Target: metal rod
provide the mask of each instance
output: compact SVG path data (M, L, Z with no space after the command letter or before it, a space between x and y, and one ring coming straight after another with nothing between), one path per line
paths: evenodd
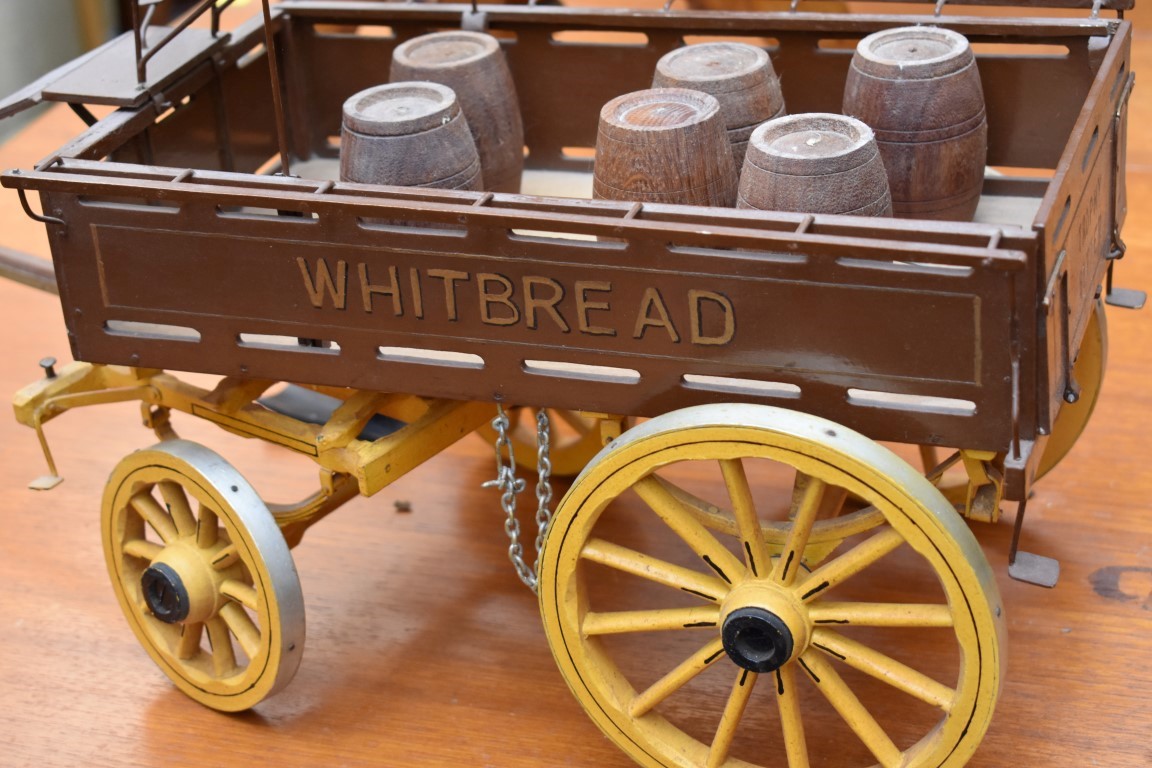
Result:
M266 53L269 59L269 68L272 84L272 93L276 117L276 124L281 160L282 175L290 176L290 165L287 138L287 130L282 99L282 90L274 32L272 26L272 21L269 0L262 0L264 20Z
M143 85L145 79L143 74L142 57L142 35L139 14L139 4L134 0L131 4L131 12L137 69L138 84Z
M27 216L35 221L45 224L55 224L61 226L67 226L65 222L59 218L37 213L33 211L27 199L25 190L22 188L18 188L17 193L23 209Z
M155 46L149 47L140 62L141 67L146 66L148 61L170 42L174 38L214 5L214 0L203 0L198 6L186 15L182 21L168 32ZM149 23L152 11L151 6L145 20L145 29ZM143 70L140 74L140 82L144 82Z

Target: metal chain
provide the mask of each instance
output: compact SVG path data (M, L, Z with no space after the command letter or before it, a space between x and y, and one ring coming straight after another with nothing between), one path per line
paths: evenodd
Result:
M516 477L513 444L509 437L510 422L502 406L497 404L497 415L491 423L496 432L495 451L497 475L496 479L483 483L483 487L494 487L501 490L501 506L505 514L504 528L510 542L508 555L521 581L536 593L537 587L536 567L539 562L539 556L551 517L549 505L552 498L552 490L549 480L551 472L548 416L542 409L537 416L539 476L536 489L538 504L536 519L538 530L536 541L537 558L533 566L529 566L523 558L523 546L520 541L520 524L516 514L517 504L515 495L525 490L526 480Z
M536 555L534 570L538 571L539 558L552 517L550 506L553 496L550 480L552 469L550 459L550 421L546 409L541 408L537 413L537 449L538 477L535 491L537 499L537 511L536 515L537 535L535 543Z

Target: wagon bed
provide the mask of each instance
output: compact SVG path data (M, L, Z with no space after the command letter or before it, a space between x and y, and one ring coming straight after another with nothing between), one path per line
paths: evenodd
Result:
M255 127L271 125L266 75L253 53L262 36L256 23L236 32L215 64L204 62L162 93L172 111L156 121L153 107L117 112L35 171L6 174L3 184L41 192L46 212L69 223L49 227L76 359L388 391L399 379L418 394L642 415L735 398L817 412L878 439L1012 452L1014 498L1026 487L1021 474L1071 387L1069 376L1124 215L1122 155L1118 147L1129 78L1127 28L1114 21L943 19L974 41L988 92L990 166L1009 169L1055 168L1051 178L989 177L985 196L1037 212L1030 227L1011 214L990 225L847 219L503 195L411 191L254 174L275 169L275 147L257 142ZM530 172L589 168L573 149L592 145L598 90L641 88L656 58L682 40L704 35L772 38L790 109L834 111L850 52L827 44L917 18L634 12L504 7L484 12L489 30L516 37L506 52L521 89ZM293 53L284 74L292 149L314 166L333 156L342 99L372 82L374 68L401 39L466 16L470 9L292 1L279 5L279 33ZM588 32L642 36L645 41L608 44L570 40ZM828 87L790 87L789 66ZM330 25L353 22L374 35L333 32ZM586 101L554 97L579 92L576 77L587 78ZM544 62L556 81L530 77Z
M729 755L749 673L775 673L788 762L806 766L792 688L799 663L881 765L961 765L986 729L999 684L1001 605L988 567L957 513L994 522L1004 499L1019 501L1011 554L1019 578L1055 583L1050 561L1016 552L1029 486L1069 449L1087 418L1102 371L1101 303L1124 247L1124 129L1131 82L1129 25L1118 19L1081 19L937 18L973 41L987 96L990 167L976 224L870 219L573 199L590 167L598 106L616 94L645 87L658 57L681 44L718 37L756 42L772 52L790 111L837 111L854 40L885 27L925 22L924 16L661 12L285 0L269 17L208 41L152 85L124 92L124 105L32 170L4 173L32 215L47 224L73 356L83 363L31 386L17 398L18 416L34 428L71 406L139 398L146 422L165 442L124 460L110 479L104 503L105 554L125 612L145 647L185 692L216 709L242 709L283 686L295 671L304 625L286 544L357 492L373 493L486 420L492 405L582 413L587 431L606 445L572 485L549 528L548 419L540 418L539 563L525 564L515 509L516 482L503 462L512 424L503 414L493 423L511 559L540 597L548 639L566 680L602 729L638 761L722 764ZM525 194L427 191L335 181L341 102L376 81L397 43L446 26L483 27L501 40L520 93L526 135ZM312 455L322 469L318 495L269 516L253 490L213 452L172 438L170 408ZM952 629L961 659L954 688L848 642L821 624ZM946 713L919 742L898 746L861 714L818 649ZM600 646L601 635L711 627L718 635L653 684L633 691ZM843 581L895 549L913 550L939 583L944 603L851 604L823 600ZM724 654L743 670L711 743L648 713ZM584 572L601 567L679 590L707 605L655 610L591 610ZM601 538L632 492L689 548L700 572ZM223 620L249 660L239 681L199 677L217 652L164 634L196 623ZM338 395L334 411L318 426L275 415L253 401L279 380ZM780 521L758 519L745 466L769 462L791 472ZM232 569L191 599L194 619L165 602L204 570ZM719 466L727 499L715 504L691 490L695 465ZM897 460L874 440L922 445L924 474ZM198 390L159 369L223 374L215 391ZM368 440L359 431L377 414L399 417L398 432ZM946 500L935 486L954 463L969 476ZM256 635L236 616L235 603L258 615ZM183 511L195 497L202 514L193 534ZM205 508L225 533L200 535ZM764 642L788 662L760 665ZM280 49L282 72L269 72L267 51ZM935 467L934 446L959 449ZM255 554L234 567L240 540ZM27 192L39 192L42 214L28 206ZM655 417L621 434L632 417Z

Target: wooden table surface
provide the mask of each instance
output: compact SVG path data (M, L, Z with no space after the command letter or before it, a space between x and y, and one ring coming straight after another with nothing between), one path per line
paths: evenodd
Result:
M496 494L479 486L493 474L490 449L475 438L466 439L372 499L357 499L310 532L294 553L304 588L308 620L308 650L293 684L249 713L229 716L207 710L179 694L135 643L108 584L97 525L104 480L121 456L153 442L132 405L111 405L70 414L47 427L65 483L47 494L24 487L44 470L34 433L3 417L0 425L0 766L410 765L415 766L624 766L632 764L591 724L560 678L546 644L533 597L515 578L507 561ZM1104 391L1091 424L1065 463L1039 485L1029 511L1026 548L1058 558L1064 569L1057 589L1045 590L1008 580L1005 562L1013 515L996 525L975 527L1000 582L1009 628L1007 679L992 728L970 766L981 768L1012 766L1152 766L1152 310L1109 312L1109 365ZM46 355L69 359L57 298L0 280L0 393L9 393L38 376L37 360ZM1128 256L1118 268L1117 284L1152 289L1152 87L1137 85L1130 118ZM310 490L312 466L261 443L233 438L185 417L176 424L182 435L210 442L273 500L289 500ZM0 149L0 167L27 167L69 138L77 123L67 110L57 110ZM0 196L0 243L46 257L42 227L24 218L12 192ZM1152 73L1152 24L1138 30L1134 70ZM411 501L412 513L397 513L397 500Z

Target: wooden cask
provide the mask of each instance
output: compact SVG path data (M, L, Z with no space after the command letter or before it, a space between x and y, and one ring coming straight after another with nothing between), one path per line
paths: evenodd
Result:
M895 216L953 220L971 220L975 213L983 184L987 150L987 126L981 80L968 39L951 30L931 27L904 27L880 31L865 38L857 45L846 84L842 111L864 121L874 129L889 179Z
M424 35L407 41L394 49L390 77L392 82L422 80L440 83L454 89L476 142L487 190L519 193L524 160L523 128L514 82L498 41L492 35L468 31L447 31Z
M761 125L752 134L740 179L737 207L764 210L870 216L892 216L892 204L887 179L872 130L860 120L834 114L810 113L779 118Z
M634 92L612 99L601 110L594 168L593 190L595 198L730 207L735 203L737 174L716 98L705 93L688 89L666 88Z
M344 103L340 159L340 180L363 183L473 190L482 189L483 178L477 150L466 120L454 92L446 86L428 82L402 82L372 87L352 96Z
M765 49L743 43L733 42L713 42L690 45L671 51L658 61L652 87L678 87L702 91L715 97L720 104L721 115L732 147L737 168L742 164L749 136L759 124L785 114L784 101L779 82Z

